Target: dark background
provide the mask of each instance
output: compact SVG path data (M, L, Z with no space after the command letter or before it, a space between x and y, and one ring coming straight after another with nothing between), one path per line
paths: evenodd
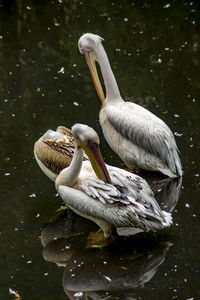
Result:
M199 299L199 261L200 223L199 219L200 201L199 197L200 185L199 153L200 149L199 135L200 129L200 67L199 63L200 51L200 8L199 1L104 1L26 1L0 1L0 146L1 162L0 182L1 186L0 231L0 276L1 280L0 299L13 299L14 295L9 295L9 288L18 292L23 299L66 299L62 284L63 269L43 260L40 236L43 226L55 213L62 203L60 198L56 197L56 191L53 183L40 171L33 157L33 144L49 128L54 129L59 125L70 127L76 122L87 123L98 131L101 141L101 148L106 161L110 164L121 166L121 162L108 147L103 137L98 121L98 115L100 104L90 77L89 71L84 58L78 51L77 42L80 36L87 31L98 34L105 39L104 45L124 99L137 102L163 119L175 134L184 170L182 193L173 215L174 223L168 231L169 238L173 244L167 253L165 262L161 265L154 277L142 287L132 290L131 295L128 299ZM120 290L118 296L120 300Z

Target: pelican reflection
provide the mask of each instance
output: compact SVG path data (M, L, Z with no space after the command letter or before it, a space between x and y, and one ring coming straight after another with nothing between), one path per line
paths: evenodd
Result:
M149 234L144 233L129 237L119 237L111 244L101 250L87 247L89 232L96 231L97 226L92 222L74 214L71 210L60 216L56 221L47 225L44 229L41 235L41 239L43 246L43 256L46 261L53 262L64 267L63 278L63 289L70 299L77 299L77 294L82 299L104 299L108 295L114 300L116 295L122 299L128 299L129 295L134 295L134 289L141 287L152 279L158 270L160 265L165 261L165 257L169 249L172 244L167 240L162 237L162 244L160 241L159 233L156 238Z

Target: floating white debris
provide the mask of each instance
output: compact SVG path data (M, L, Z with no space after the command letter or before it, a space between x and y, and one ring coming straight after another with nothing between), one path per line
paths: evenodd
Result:
M77 292L72 296L77 297L82 297L83 296L83 292Z
M33 193L28 196L31 198L36 198L36 194Z
M164 8L168 8L172 5L169 4L167 4L162 7Z
M48 276L48 272L47 272L43 274L45 275L43 276Z
M110 277L104 275L105 279L111 282L112 281Z
M128 20L128 18L124 18L124 21L127 22Z
M20 296L17 291L15 291L11 288L9 288L9 293L14 295L16 299L17 298L20 298Z
M61 67L61 69L56 73L60 73L64 74L65 73L64 68L65 67Z
M176 118L177 118L181 117L177 114L174 114L175 119Z
M12 174L8 173L3 174L6 176L10 176Z
M32 264L32 261L30 260L26 262L28 263L26 264Z
M178 137L182 136L182 133L174 132L175 137L176 136L180 136Z
M75 101L72 103L76 106L79 106L79 103Z
M187 202L185 205L186 208L189 208L190 206Z

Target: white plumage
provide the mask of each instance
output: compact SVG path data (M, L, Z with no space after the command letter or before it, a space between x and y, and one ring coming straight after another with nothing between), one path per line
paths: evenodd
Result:
M102 157L98 149L99 139L95 131L86 125L77 124L72 127L72 131L74 138L76 147L72 161L69 167L64 169L58 176L56 180L56 185L58 192L65 203L73 210L80 215L93 221L98 224L103 231L105 237L109 237L114 227L127 227L131 226L140 228L144 230L157 230L170 225L172 221L171 214L165 212L161 210L155 199L152 191L146 181L140 177L125 170L107 165L105 166L103 162ZM90 160L83 162L83 152L82 148L85 150ZM98 179L96 174L100 174ZM90 166L91 161L93 168Z
M160 119L144 108L132 102L126 102L122 99L105 51L102 45L102 38L94 34L86 33L79 39L78 46L81 53L85 55L97 92L102 103L102 107L99 115L100 119L100 123L105 137L110 146L120 157L129 168L133 169L137 167L148 170L154 171L158 171L170 177L182 176L182 168L174 136L168 126ZM95 60L99 63L104 81L106 92L106 99L105 97L98 76L95 64Z

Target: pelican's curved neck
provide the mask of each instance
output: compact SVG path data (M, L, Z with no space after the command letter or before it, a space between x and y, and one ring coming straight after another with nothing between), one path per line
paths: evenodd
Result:
M99 63L104 81L106 92L106 97L107 101L123 101L121 97L119 89L114 75L112 70L106 53L101 43L97 49L96 49L95 53L97 58L97 62Z
M71 162L70 166L64 169L58 176L56 180L56 188L60 185L73 186L74 182L75 183L79 176L81 170L83 159L83 153L84 155L82 148L76 146L72 161Z

